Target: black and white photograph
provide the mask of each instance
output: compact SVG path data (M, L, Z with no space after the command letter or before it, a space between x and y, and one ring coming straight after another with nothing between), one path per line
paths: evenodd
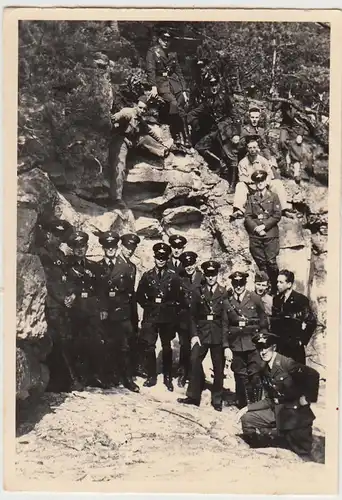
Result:
M332 237L339 238L340 156L335 154L332 165L332 127L338 129L341 111L332 94L332 36L337 27L332 13L267 15L260 10L259 18L234 11L194 17L171 11L160 19L144 10L141 16L107 9L108 17L87 14L54 19L52 12L24 17L17 8L16 62L11 61L16 107L10 115L15 138L14 203L15 247L11 251L15 269L15 319L8 337L14 355L12 376L15 406L11 491L37 489L85 491L141 491L128 485L148 483L151 491L201 493L313 494L337 492L337 457L327 460L327 440L336 441L338 401L339 259ZM325 481L328 465L334 479Z

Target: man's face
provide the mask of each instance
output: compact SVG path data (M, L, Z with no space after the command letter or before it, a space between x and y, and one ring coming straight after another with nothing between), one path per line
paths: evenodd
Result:
M166 266L167 261L156 258L155 259L155 264L158 269L160 269Z
M253 141L249 143L247 147L248 153L250 156L254 156L258 154L259 149L258 144L256 141Z
M258 125L260 118L260 112L254 111L252 112L250 112L250 121L253 127L256 127Z
M232 285L234 290L238 295L242 294L245 290L246 286L246 281L242 280L232 280Z
M88 245L83 245L85 246L75 248L73 249L73 253L75 257L79 259L83 259L85 257L88 247Z
M184 268L186 273L186 274L190 276L194 274L196 268L195 264L191 264L193 265L189 265Z
M240 140L240 136L238 135L234 135L232 138L232 142L235 146L236 145L238 144Z
M111 259L115 256L117 248L116 247L113 247L109 248L104 248L104 252L106 257Z
M184 249L185 248L172 248L172 256L176 259L178 259L181 254L183 253Z
M300 145L301 143L302 145L303 140L303 136L301 135L297 135L296 139L296 143Z
M122 244L121 251L124 257L128 259L132 257L135 251L135 248L128 248Z
M260 296L264 296L267 292L268 290L268 286L269 286L267 281L262 281L264 282L259 281L257 282L255 282L255 290L256 294Z
M136 108L138 116L142 116L146 113L147 107L147 106L144 102L140 101L139 101Z
M277 279L277 288L279 292L279 293L283 293L290 289L292 285L290 284L292 283L287 282L286 278L284 275L280 274Z
M265 178L265 180L257 182L256 185L256 187L258 191L262 191L266 188L267 184L267 180Z
M159 43L163 49L166 49L170 47L170 40L165 38L159 38Z
M206 281L209 286L214 286L217 282L218 276L216 275L214 276L207 276L205 277Z
M267 363L272 359L273 354L276 350L276 345L270 345L272 346L261 348L263 349L259 349L259 352L262 360Z

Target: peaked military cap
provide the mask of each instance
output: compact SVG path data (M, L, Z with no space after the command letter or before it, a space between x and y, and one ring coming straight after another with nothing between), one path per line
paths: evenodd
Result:
M279 339L280 338L276 335L270 332L260 332L258 333L252 337L252 341L255 345L257 349L260 349L268 347L274 344L276 344Z
M186 245L187 241L187 240L184 236L178 235L171 235L169 238L169 243L172 248L182 248Z
M179 259L181 263L184 267L190 266L196 263L197 257L198 257L197 253L191 251L187 251L187 252L182 253L179 258Z
M253 104L251 104L249 108L249 112L261 112L261 110L257 105Z
M159 33L159 37L166 40L170 40L172 37L171 33L167 30L160 30Z
M140 242L141 240L139 236L133 233L128 233L121 236L121 241L124 246L129 249L135 249Z
M119 235L116 232L112 231L107 231L102 233L99 237L99 242L103 247L104 248L115 248L117 245L120 239Z
M154 256L159 260L168 260L169 257L171 253L171 247L167 244L163 242L158 242L160 243L156 243L153 247Z
M205 276L216 276L221 266L220 267L220 263L216 262L218 261L210 260L202 263L201 267Z
M88 234L82 231L76 230L71 234L67 240L67 243L70 248L79 248L85 246L88 242L89 238Z
M236 281L246 282L247 278L249 275L248 273L239 271L235 271L229 275L229 279Z
M267 179L267 175L268 175L266 171L262 170L258 170L254 172L253 173L251 176L251 180L256 183L259 182L265 181Z
M264 271L258 271L255 275L255 282L262 282L269 281L269 278L266 272Z
M55 218L50 218L42 219L39 224L41 228L47 231L51 231L52 232L58 236L62 236L63 235L69 230L73 227L72 226L68 221L57 218L53 217Z

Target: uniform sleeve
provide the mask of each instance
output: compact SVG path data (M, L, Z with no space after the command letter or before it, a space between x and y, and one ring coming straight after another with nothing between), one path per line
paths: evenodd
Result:
M199 295L199 291L196 290L192 295L191 304L190 303L191 319L191 337L194 337L198 335L197 323L198 307Z
M253 211L252 196L248 196L247 199L245 210L245 219L244 223L247 231L248 233L253 234L254 230L260 223L257 219L253 218Z
M148 83L152 86L156 86L156 70L154 53L153 49L149 49L147 53L146 60L146 65L147 79Z
M302 331L302 341L304 345L308 344L317 326L317 319L312 309L308 298L303 295L303 322L305 326Z
M282 213L281 210L280 201L278 195L274 193L273 197L272 210L271 216L267 219L262 222L265 226L265 230L267 231L272 228L276 226L279 222L281 218Z
M115 122L119 122L128 121L133 117L133 113L132 108L126 108L128 107L124 108L112 115L112 120Z
M147 282L147 278L145 272L142 276L137 288L136 297L137 303L143 308L145 308L147 301L145 294L145 291Z

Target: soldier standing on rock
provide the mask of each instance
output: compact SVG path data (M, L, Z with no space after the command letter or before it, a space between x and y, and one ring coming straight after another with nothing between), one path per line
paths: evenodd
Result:
M153 97L158 95L168 104L169 108L170 131L176 145L178 146L183 144L186 148L191 147L184 108L185 108L189 99L184 78L175 53L169 53L171 34L165 30L160 32L157 43L148 50L146 58L146 66L148 81L151 86L151 94Z
M231 367L234 374L236 386L236 394L237 406L242 408L249 402L257 401L261 396L261 390L260 379L258 374L261 366L261 359L252 341L253 335L260 331L266 331L268 327L268 321L261 298L253 292L246 290L246 285L248 273L236 271L229 276L233 289L233 293L229 298L228 310L229 326L228 344L230 350L228 360L232 360Z
M140 388L133 382L133 368L131 364L130 348L136 337L132 321L136 322L136 316L132 317L132 306L134 302L135 268L126 261L121 254L117 254L117 248L120 238L118 234L112 231L106 231L99 236L99 242L105 251L105 256L99 263L98 276L97 276L100 301L100 317L103 326L106 349L106 372L111 375L111 383L117 384L115 369L125 388L138 393Z
M214 377L211 398L211 403L216 411L222 411L223 378L224 364L223 349L228 348L228 322L226 301L227 299L227 293L226 289L217 283L217 277L220 265L217 261L205 261L201 266L205 277L205 284L194 291L192 297L191 309L192 321L191 344L192 348L191 353L191 373L190 380L186 395L186 398L178 398L177 401L182 404L200 406L201 395L204 388L205 378L202 363L208 352L210 350L213 365Z
M169 244L171 248L171 254L170 258L168 262L168 267L178 273L182 271L181 261L180 260L180 256L184 250L187 243L187 239L181 235L171 235L169 238Z
M277 288L277 280L278 272L277 257L279 253L279 231L278 224L281 218L281 210L279 198L277 194L270 191L267 185L267 172L260 170L252 173L251 180L255 183L256 191L248 196L247 201L245 215L245 226L249 235L250 249L251 254L257 265L260 271L265 271L268 275L271 285L271 292L275 295Z
M279 272L277 281L278 293L273 300L273 305L271 321L272 331L279 336L278 349L279 353L289 357L300 363L305 364L306 360L305 351L305 347L310 340L317 326L317 320L312 310L308 299L305 295L293 290L294 278L294 273L286 269Z
M155 265L152 269L144 273L139 283L137 291L137 301L144 310L140 336L140 343L144 346L147 376L144 386L149 387L156 385L157 379L156 352L155 353L156 344L159 334L162 346L162 353L164 384L171 393L174 389L172 379L172 359L173 361L171 342L175 336L179 310L185 299L179 276L174 270L168 268L167 264L171 253L170 246L162 242L153 245Z
M65 305L68 309L68 314L70 322L74 368L80 388L88 384L97 387L105 387L104 382L105 378L103 362L104 352L99 313L99 302L97 294L97 264L86 258L86 254L88 247L88 234L82 231L76 231L67 239L67 244L73 251L73 255L69 256L66 278L66 282L68 291L64 301Z
M126 175L126 162L129 151L133 150L144 149L156 156L160 158L164 158L168 155L169 151L159 136L153 130L144 118L147 108L147 104L148 98L144 95L139 97L137 105L132 108L123 108L112 116L113 128L109 148L110 192L110 197L114 207L123 209L127 208L123 198L123 188Z
M196 268L196 264L198 256L196 252L188 251L181 254L179 258L182 268L182 270L179 274L181 278L185 296L187 307L188 308L180 310L178 332L180 347L178 374L178 387L184 387L189 377L190 370L191 342L191 307L192 296L195 290L203 284L204 276L202 272Z
M50 381L47 389L56 392L69 390L74 388L75 378L70 357L69 335L69 327L64 300L67 291L66 286L66 278L67 258L60 248L60 244L64 241L73 229L71 225L66 221L55 218L41 220L39 224L40 229L44 231L45 241L44 245L39 247L37 251L44 269L46 281L47 294L45 306L45 314L48 326L48 332L52 341L52 350L47 358L47 362L50 372Z
M319 372L279 353L277 347L279 339L276 335L267 332L258 334L252 339L261 357L264 364L260 372L262 383L265 393L265 399L249 404L238 413L237 421L241 420L243 436L244 440L253 448L269 446L273 442L274 446L284 445L301 456L310 456L312 451L312 426L315 416L310 407L310 402L317 402L319 387Z

